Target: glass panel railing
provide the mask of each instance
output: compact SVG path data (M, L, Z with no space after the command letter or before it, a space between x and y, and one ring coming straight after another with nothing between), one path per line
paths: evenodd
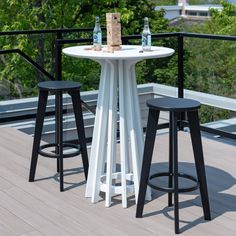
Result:
M154 83L175 87L179 86L181 69L180 56L178 53L182 51L178 48L181 37L184 38L183 62L184 80L184 88L192 93L191 96L198 98L203 104L201 111L201 122L206 123L235 118L236 78L235 60L236 42L232 37L229 41L223 38L218 39L211 35L200 36L196 34L180 33L169 33L165 34L153 34L152 39L152 45L171 47L175 49L176 53L172 56L167 58L147 60L139 63L136 68L137 84ZM15 35L0 35L0 43L1 47L0 52L1 57L0 70L0 101L6 101L19 98L27 98L37 96L37 82L54 78L56 69L55 60L55 42L58 31L53 32L26 33ZM90 91L98 89L100 68L98 64L90 60L74 59L62 54L62 79L78 81L83 84L82 90ZM74 45L92 44L91 35L91 31L84 31L66 30L61 33L63 39L76 39L77 41L69 43L65 42L61 44L61 48ZM134 36L127 36L122 38L123 44L141 44L141 36L138 35Z
M201 116L201 123L205 123L209 127L215 128L236 134L236 126L231 124L236 123L235 113L236 105L236 69L235 65L236 61L236 41L219 40L215 39L191 38L185 38L184 44L185 64L184 62L185 84L185 89L192 90L199 93L199 99L203 101L204 99L203 105L200 112Z

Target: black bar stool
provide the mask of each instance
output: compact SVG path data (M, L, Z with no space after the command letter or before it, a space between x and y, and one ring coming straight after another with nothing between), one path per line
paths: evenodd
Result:
M38 110L37 111L35 130L30 169L29 182L33 182L35 178L35 174L37 163L38 158L38 154L46 157L53 158L57 158L57 172L59 172L60 178L60 191L64 191L63 184L63 158L73 157L81 153L84 170L85 178L87 181L88 169L89 165L88 160L87 150L85 136L84 125L82 111L80 94L80 90L81 84L77 82L69 81L46 81L38 84L39 92ZM63 92L67 92L71 96L77 129L79 140L79 146L74 144L66 143L63 142L63 98L62 96ZM43 125L49 92L55 93L55 130L56 128L55 137L55 143L46 144L40 146L41 137L42 135ZM76 151L68 153L64 153L64 148L71 148ZM55 147L55 152L47 152L46 149L51 147Z
M149 108L149 112L146 135L142 166L138 200L136 215L137 218L141 218L143 214L144 203L147 186L148 185L152 188L169 193L168 194L168 205L172 207L172 194L174 194L174 207L175 229L175 233L179 234L179 207L178 194L180 193L192 191L200 187L200 191L205 221L211 219L206 178L204 161L198 114L198 110L200 107L200 103L194 100L179 98L157 98L146 101ZM160 111L169 111L170 115L169 136L169 172L157 173L149 176L157 127ZM191 137L197 175L197 179L190 175L178 173L178 144L177 125L179 114L184 112L187 113ZM168 187L161 187L154 184L151 180L163 176L168 176ZM179 177L189 179L194 183L191 187L185 188L179 187L178 179Z

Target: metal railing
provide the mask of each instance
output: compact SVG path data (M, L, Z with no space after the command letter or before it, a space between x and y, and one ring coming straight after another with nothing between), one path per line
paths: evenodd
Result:
M91 38L65 39L62 34L75 32L79 33L84 32L92 32L92 29L85 28L87 29L66 29L44 30L38 30L36 31L32 30L22 31L4 32L0 32L0 36L30 34L47 34L51 33L56 34L55 47L55 74L54 76L49 73L45 70L31 58L19 49L0 50L0 55L2 54L17 53L25 59L29 63L39 71L45 75L49 79L55 79L62 80L62 46L66 45L82 43L87 43L91 44ZM175 32L173 33L166 33L152 34L153 40L157 39L176 38L178 43L177 44L178 66L178 77L177 81L178 93L178 97L183 98L184 96L184 89L185 85L184 74L184 38L200 38L213 40L217 40L236 41L236 36L213 35L205 34L201 34L181 32ZM204 131L236 140L236 135L225 131L203 126L200 127ZM139 35L132 35L128 36L122 36L122 44L128 44L130 40L136 40L142 37ZM187 125L184 119L184 114L180 118L180 129ZM29 117L25 117L19 116L12 120L31 118L35 115L31 114ZM2 119L0 117L0 123L6 121L6 118ZM107 40L104 36L103 41Z
M56 39L62 39L63 35L63 34L76 32L75 33L91 32L91 28L84 28L82 29L61 29L41 30L30 30L14 31L4 32L0 32L0 37L3 36L11 36L26 35L30 35L49 34L54 34L56 35ZM43 74L50 79L55 79L55 77L49 73L36 62L28 55L23 52L19 49L9 49L5 50L1 49L0 51L0 55L7 54L15 53L20 55L37 70ZM57 55L57 50L60 50L60 47L57 47L56 50L56 56L57 60L59 59L59 55ZM57 68L58 67L54 68L57 69ZM56 74L58 74L57 71Z
M0 55L7 54L17 54L21 56L24 60L30 64L38 71L48 78L50 80L54 80L56 79L61 80L61 69L59 72L58 70L61 66L57 66L59 61L60 65L61 63L61 50L60 46L56 46L55 49L55 58L56 62L55 71L55 75L53 75L48 72L41 66L28 55L21 50L19 49L6 49L0 50ZM0 32L0 37L3 36L8 36L29 35L50 34L55 34L56 36L56 40L62 39L63 35L63 34L72 33L77 33L92 32L91 28L84 28L82 29L62 29L40 30L28 30L18 31ZM0 124L5 122L21 120L22 119L28 119L35 118L37 114L28 114L26 115L21 115L17 117L8 117L1 118L0 116ZM86 104L82 99L81 101L83 106L90 111L95 114L95 109ZM46 116L48 116L52 115L52 112L46 112Z

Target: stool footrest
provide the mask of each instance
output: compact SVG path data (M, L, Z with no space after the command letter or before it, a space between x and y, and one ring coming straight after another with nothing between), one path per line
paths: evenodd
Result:
M53 147L56 148L58 145L55 143L51 143L49 144L45 144L40 146L39 149L38 153L43 156L45 157L52 158L58 158L59 156L59 154L56 154L54 149L54 152L50 151L46 152L45 149ZM80 147L78 145L69 143L63 143L63 149L66 148L71 148L76 149L75 151L68 153L63 154L63 158L68 158L76 156L80 154Z
M121 183L112 183L111 187L106 185L106 174L105 174L101 176L100 185L100 190L103 192L109 191L108 190L109 187L111 188L111 194L113 195L122 194L122 190L123 191ZM127 173L126 176L126 181L127 181L126 185L127 189L127 193L133 193L134 191L133 173ZM112 180L115 182L120 182L121 180L121 172L114 172L116 173L112 173Z
M151 180L160 177L167 176L169 177L174 175L168 172L160 172L162 173L157 173L150 176L147 184L152 188L161 191L170 193L174 192L174 188L172 186L171 188L167 187L163 187L157 186L158 185L152 183ZM199 184L198 180L194 177L190 175L183 173L178 173L178 177L191 180L191 181L195 183L195 184L189 187L183 187L178 189L178 192L181 193L193 191L199 188Z

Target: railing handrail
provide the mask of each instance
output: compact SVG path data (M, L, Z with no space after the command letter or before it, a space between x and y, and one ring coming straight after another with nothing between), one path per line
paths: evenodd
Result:
M18 35L31 34L41 34L58 33L62 33L79 32L90 32L94 29L90 28L80 28L70 29L66 29L62 28L64 29L54 29L36 30L24 30L8 31L4 31L0 32L0 36Z
M221 35L205 34L196 33L180 32L172 32L170 33L156 33L152 34L152 38L154 39L172 37L176 37L180 39L182 38L182 40L187 37L188 38L203 38L208 39L221 40L236 41L236 36ZM61 46L66 44L81 43L91 42L91 39L89 38L80 38L78 39L56 39L55 41L55 45L57 46ZM126 35L122 36L122 40L126 41L129 40L136 39L140 39L141 37L140 33L135 35ZM103 37L103 40L106 40L106 37Z
M62 33L81 32L92 32L92 28L65 28L60 28L59 29L55 29L35 30L26 30L6 31L2 31L0 32L0 36L18 35L31 34L41 34L58 33ZM232 40L232 41L236 40L236 36L228 35L224 35L206 34L198 33L178 32L172 32L170 33L155 33L151 35L155 38L158 37L171 37L183 35L181 36L185 37L204 38L214 39L225 40ZM122 38L127 39L136 39L140 34L136 35L128 35L122 36ZM105 29L104 27L103 30Z
M222 35L206 34L193 33L183 32L178 33L180 34L184 37L188 37L201 38L210 39L223 40L236 41L236 36L226 35Z

